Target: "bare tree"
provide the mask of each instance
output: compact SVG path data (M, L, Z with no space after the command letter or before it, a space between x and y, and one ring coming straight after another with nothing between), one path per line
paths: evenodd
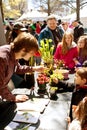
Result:
M50 13L54 13L60 11L60 12L64 12L64 8L68 8L67 7L71 9L71 12L76 12L78 21L80 18L80 9L87 5L87 0L33 0L32 2L34 3L35 7L36 8L43 7L43 10L47 12L49 16Z

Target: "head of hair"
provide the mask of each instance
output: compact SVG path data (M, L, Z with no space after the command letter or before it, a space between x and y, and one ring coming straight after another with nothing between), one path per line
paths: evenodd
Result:
M19 34L14 40L12 44L12 49L14 52L18 52L23 49L25 49L25 52L30 52L31 50L38 51L38 44L37 40L32 34L24 32L23 32Z
M81 123L81 126L83 129L86 124L87 126L87 96L83 98L84 99L79 102L81 103L79 103L77 108L78 118L79 119Z
M86 79L86 85L87 83L87 68L86 67L82 67L78 69L77 69L76 73L82 78L80 79Z
M84 60L85 60L85 59L87 56L87 36L83 35L79 37L78 41L83 40L84 44L85 42L84 48L79 48L78 46L79 54L81 51L81 55Z
M69 32L65 32L67 33L64 33L62 40L62 53L65 54L68 52L68 47L66 41L66 37L69 36L71 37L71 44L73 40L73 34Z
M57 20L55 16L56 15L50 15L47 17L47 21L52 20L52 19Z

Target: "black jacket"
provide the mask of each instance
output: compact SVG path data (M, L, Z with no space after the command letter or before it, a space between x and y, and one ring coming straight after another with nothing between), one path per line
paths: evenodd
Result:
M72 92L72 95L70 109L70 113L69 115L72 121L73 118L72 117L72 105L78 105L79 102L86 96L87 96L87 85L81 87L77 86L73 83L68 83L64 81L59 81L59 83L58 84L54 84L58 87L58 91L56 92Z

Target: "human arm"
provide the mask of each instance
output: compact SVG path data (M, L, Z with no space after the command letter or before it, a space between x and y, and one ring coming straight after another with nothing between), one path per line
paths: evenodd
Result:
M0 58L0 76L1 74L0 79L0 95L2 98L2 100L11 101L13 102L24 101L28 99L28 97L24 96L20 95L22 96L17 96L17 97L11 93L9 89L8 88L8 83L11 77L11 74L9 74L13 72L10 72L10 67L8 65L8 61L7 63L6 59L2 58Z
M15 67L15 72L18 74L31 73L36 71L41 72L42 72L46 69L45 68L44 66L34 66L20 65L20 63L18 61Z
M60 80L56 78L53 79L54 86L58 87L58 91L62 90L60 91L64 90L65 91L71 91L69 92L73 91L74 87L75 89L75 84L74 83L70 83L62 80Z

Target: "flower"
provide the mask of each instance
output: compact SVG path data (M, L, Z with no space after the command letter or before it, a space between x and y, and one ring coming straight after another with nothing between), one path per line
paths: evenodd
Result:
M42 58L45 63L50 63L51 62L52 64L53 60L53 56L54 46L52 43L52 39L44 39L40 41L40 49L39 47L40 53Z
M49 82L49 77L47 77L44 73L40 73L39 75L38 73L37 82L40 84L45 84Z
M54 63L56 67L56 68L60 69L61 68L65 68L65 64L63 60L60 60L54 59Z
M58 80L63 80L64 78L63 74L61 73L56 73L52 72L54 73L50 76L51 81L52 80L55 78L60 79Z
M54 70L52 75L50 75L50 85L52 86L56 86L56 82L55 84L54 79L63 80L64 78L63 74L61 72L57 73L56 74L56 70L55 72Z

